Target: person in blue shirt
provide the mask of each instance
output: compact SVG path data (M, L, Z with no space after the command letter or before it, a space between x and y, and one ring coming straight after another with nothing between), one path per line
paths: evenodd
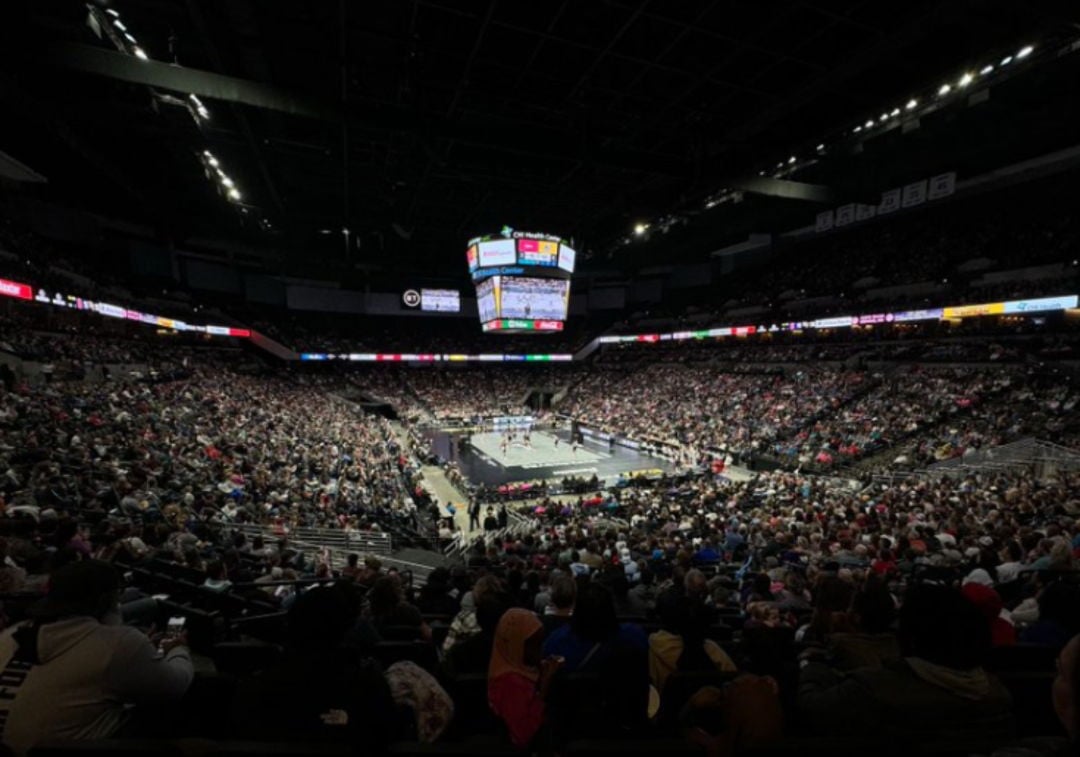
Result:
M635 624L618 622L613 595L609 589L597 583L590 582L580 589L570 623L554 631L545 640L543 650L545 656L554 655L565 658L564 671L569 673L600 671L607 662L620 655L640 655L643 667L648 646L647 637L642 629Z
M626 732L642 726L646 716L649 687L647 659L649 641L643 630L635 624L618 622L613 594L607 587L594 580L584 583L579 589L577 600L570 623L552 632L544 641L543 656L554 655L565 659L561 674L587 673L596 675L603 683L598 699L589 701L588 731L594 735L609 734L616 731ZM556 719L565 723L582 715L571 702L578 702L572 697L559 697L556 706L563 708ZM574 686L579 685L563 678L559 685Z
M712 563L721 561L721 555L716 549L712 541L705 541L697 552L693 556L694 561L700 563Z

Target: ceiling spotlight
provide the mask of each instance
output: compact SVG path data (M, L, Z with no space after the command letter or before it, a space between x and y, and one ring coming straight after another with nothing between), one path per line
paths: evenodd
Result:
M119 18L119 13L115 10L110 8L106 8L105 12L111 15L115 18Z
M901 111L900 108L894 108L890 113L890 117L895 117L899 116Z
M882 122L886 121L889 118L888 113L882 113L879 117L879 121Z
M911 110L915 109L918 105L918 101L913 98L907 102L905 107L907 110Z
M229 189L228 193L228 197L232 200L237 201L241 200L242 194L234 187Z
M127 41L133 45L136 45L137 43L136 39L128 32L124 32L124 36Z
M951 91L951 86L948 84L943 84L938 91L938 96L943 96L947 94Z
M864 124L865 128L869 129L869 128L873 127L874 123L873 119L869 119Z
M328 235L332 233L332 229L323 228L325 229L320 229L319 232L322 235Z
M853 133L860 133L863 127L862 125L856 125L853 129Z
M215 158L217 157L210 156L207 161L211 166L215 168L219 166L219 161Z
M1017 60L1024 59L1033 52L1033 46L1028 45L1019 50L1016 55Z
M788 164L795 164L797 159L796 156L790 156L788 160Z
M817 145L816 150L819 152L824 152L825 148L825 147L824 143L821 143Z
M126 31L126 27L118 18L113 21L114 26L121 31Z
M994 66L991 64L984 66L980 71L980 75L986 76L994 70Z
M149 59L148 55L138 46L135 46L132 51L135 56L140 59L144 61Z
M648 224L642 223L638 223L634 225L633 231L635 235L640 236L644 235L648 228Z
M1013 60L1013 56L1009 55L1003 58L1000 62L1000 65L1004 66L1010 64Z
M965 87L973 81L974 77L970 72L963 74L958 83L958 87Z
M233 180L227 176L222 176L221 183L225 186L231 188L235 186Z

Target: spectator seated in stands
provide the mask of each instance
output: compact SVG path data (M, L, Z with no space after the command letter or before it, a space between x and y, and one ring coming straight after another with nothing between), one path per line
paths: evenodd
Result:
M671 591L664 595L658 605L661 629L649 636L649 671L652 684L662 696L664 685L672 672L679 671L707 671L734 672L737 666L728 655L715 641L706 638L706 633L717 613L705 604L701 595L691 591L681 594ZM699 571L693 570L688 572L685 580L687 584L696 585L698 578L705 579Z
M460 603L451 589L450 582L450 571L442 566L433 570L428 576L425 584L421 587L417 599L417 606L424 615L437 615L454 616L460 608Z
M546 702L553 676L564 661L556 657L541 658L543 642L543 626L535 613L515 607L502 616L497 627L488 673L488 701L493 712L505 724L511 743L517 748L524 749L535 743L545 722Z
M992 741L999 743L1010 736L1012 728L1011 697L999 681L980 666L982 658L989 648L990 630L977 609L957 590L930 584L917 584L909 590L900 611L898 636L903 657L899 663L881 668L859 668L844 675L818 662L805 662L799 680L798 707L805 726L816 731L856 738L872 736L904 743L924 743L928 741Z
M989 626L991 634L991 647L1002 647L1015 645L1017 641L1017 632L1012 622L1005 617L1004 604L999 593L989 584L966 579L961 590L966 598L979 609ZM972 572L984 574L989 582L989 575L982 569Z
M206 573L206 578L202 586L206 589L217 592L226 592L233 584L228 580L226 567L224 562L220 560L214 560L207 564Z
M1039 594L1037 599L1038 609L1037 619L1020 633L1020 641L1029 644L1037 644L1057 648L1063 647L1071 637L1080 632L1080 587L1063 580L1053 580Z
M501 581L494 576L486 575L477 580L471 591L467 592L463 597L461 603L461 609L452 621L446 638L443 645L443 651L448 652L458 643L471 636L479 633L480 629L476 614L476 604L484 594L495 594L504 590Z
M401 580L397 575L391 574L377 578L370 592L369 619L380 637L386 640L411 640L416 639L431 640L431 630L416 607L405 601Z
M579 591L570 622L555 630L545 640L543 650L546 657L552 655L565 658L565 672L599 671L606 669L610 661L618 659L627 664L643 663L647 646L646 636L640 627L631 623L619 623L615 611L614 600L610 590L594 582L589 582Z
M135 628L119 625L120 576L113 566L96 560L71 562L53 573L48 594L32 612L32 619L7 630L0 637L0 662L4 671L4 695L0 702L3 742L19 756L44 739L94 740L111 737L123 728L133 713L138 718L146 706L175 704L185 694L195 675L184 635L160 641L163 656L147 636Z
M405 718L396 709L388 684L373 662L343 645L346 632L354 622L355 603L338 587L317 587L299 595L288 614L288 638L284 657L279 664L241 681L234 696L233 717L240 737L263 740L284 739L363 745L378 751L397 733Z
M572 617L577 597L577 583L571 576L561 573L552 578L550 590L547 594L548 600L543 610L542 621L545 629L545 633L549 635L569 623Z
M464 675L484 673L490 661L496 630L501 617L512 605L510 596L504 591L482 593L476 603L475 613L480 632L469 636L455 644L443 657L443 671L451 678Z
M847 615L847 624L829 634L827 642L832 666L840 670L853 670L859 668L879 668L900 660L898 640L893 627L896 616L895 601L885 585L879 580L868 580L866 585L853 597L851 610Z

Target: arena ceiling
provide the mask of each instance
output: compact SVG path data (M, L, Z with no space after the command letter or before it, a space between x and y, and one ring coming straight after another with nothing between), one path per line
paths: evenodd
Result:
M0 127L1 148L48 178L50 192L79 207L149 223L165 238L224 237L281 248L294 265L347 264L461 273L464 241L508 225L570 236L591 253L608 249L641 218L652 218L702 197L769 160L800 150L935 76L992 51L1069 27L1070 19L1055 15L1056 4L1002 0L781 2L702 0L389 0L290 2L243 0L112 0L106 5L149 58L145 65L90 29L86 4L48 0L5 8L7 33L18 37L4 54L17 60L0 78L8 117ZM207 150L221 163L242 199L230 201L197 157ZM193 118L183 86L221 95L201 97L209 117ZM162 73L152 62L176 63Z

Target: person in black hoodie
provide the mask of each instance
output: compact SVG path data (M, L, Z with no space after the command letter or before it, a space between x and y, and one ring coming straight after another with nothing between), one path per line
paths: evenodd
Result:
M377 754L393 738L405 721L396 708L387 682L375 664L355 651L342 645L346 632L355 621L353 605L338 587L320 587L301 594L289 611L287 647L281 663L239 682L234 699L233 713L239 736L251 739L309 741L361 745Z

